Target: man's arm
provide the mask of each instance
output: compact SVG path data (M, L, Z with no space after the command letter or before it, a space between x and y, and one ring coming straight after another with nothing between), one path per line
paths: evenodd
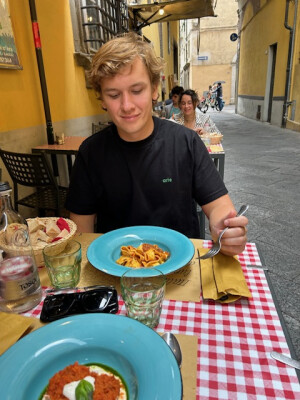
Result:
M94 226L95 222L96 214L88 215L80 215L70 212L70 219L76 223L77 227L77 232L80 233L93 233L94 231Z
M247 233L246 225L248 224L248 220L245 216L235 217L237 213L229 195L225 195L214 201L202 206L202 208L209 220L209 224L212 237L214 241L216 240L222 230L226 227L231 227L225 233L222 238L221 244L222 242L221 253L228 255L234 255L239 254L244 250L247 240L246 232Z

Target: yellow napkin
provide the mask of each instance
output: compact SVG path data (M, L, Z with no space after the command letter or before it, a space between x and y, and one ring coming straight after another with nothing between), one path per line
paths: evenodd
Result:
M215 256L204 260L200 260L200 268L202 292L203 299L210 299L225 303L229 303L237 300L241 297L251 297L251 294L249 290L240 264L236 257L232 257L221 254L223 253L219 253ZM209 250L203 248L199 249L199 255L203 255Z
M38 319L29 317L25 317L17 314L13 314L2 312L0 312L0 355L8 349L12 345L20 339L23 335L28 333L37 328L43 326Z

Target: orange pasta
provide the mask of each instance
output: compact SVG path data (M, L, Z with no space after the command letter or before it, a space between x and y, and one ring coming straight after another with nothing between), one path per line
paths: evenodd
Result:
M121 246L121 257L115 263L128 267L135 268L139 268L143 267L147 268L159 265L163 263L169 258L170 254L169 252L163 250L154 244L155 245L144 243L136 248L130 245L128 246Z

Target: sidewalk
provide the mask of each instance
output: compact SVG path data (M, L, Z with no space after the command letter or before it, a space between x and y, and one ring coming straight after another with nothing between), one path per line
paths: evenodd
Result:
M235 106L226 106L221 112L209 111L210 116L224 135L223 144L225 151L225 173L224 180L236 208L243 204L251 205L247 214L249 219L248 232L248 242L256 242L262 254L275 290L276 295L298 358L300 358L300 221L300 133L274 126L246 118L235 114Z

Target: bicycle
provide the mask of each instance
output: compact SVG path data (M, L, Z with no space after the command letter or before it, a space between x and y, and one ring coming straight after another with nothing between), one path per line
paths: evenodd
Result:
M202 97L198 106L201 112L206 113L208 110L209 106L214 109L215 107L217 111L220 111L219 106L216 100L216 96L212 94L211 96Z

